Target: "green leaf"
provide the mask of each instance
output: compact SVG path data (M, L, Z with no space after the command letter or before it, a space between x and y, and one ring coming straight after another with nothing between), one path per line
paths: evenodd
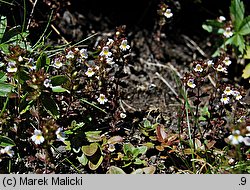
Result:
M5 72L0 71L0 82L5 82L7 80L7 76L6 76Z
M243 71L242 77L245 79L249 78L250 76L250 63L247 65L246 66Z
M243 2L239 0L232 0L231 3L230 9L230 13L231 19L233 23L235 31L238 31L240 27L244 17L245 10Z
M217 34L220 33L221 29L222 27L223 29L223 23L220 22L216 20L206 20L202 26L202 28L208 32L217 33Z
M2 39L5 33L5 32L7 25L7 18L5 16L1 16L0 19L0 43L2 43Z
M70 93L68 90L60 86L53 86L52 89L53 92L59 93L66 92Z
M16 145L14 141L8 137L4 136L0 136L0 146L4 147L9 146L15 146Z
M86 156L90 156L94 155L97 151L99 147L97 143L92 143L89 145L82 146L82 150L83 152Z
M107 174L126 174L121 168L114 166L110 166L109 171L108 169Z
M77 157L78 161L84 166L86 166L88 162L88 160L84 153L83 153L81 157Z
M111 137L110 139L108 139L107 143L110 144L115 144L123 141L123 138L120 136L115 136Z
M46 111L55 118L57 118L55 119L59 118L59 113L58 109L59 110L58 106L54 100L48 95L43 94L41 97L41 101Z
M139 150L139 154L143 154L142 155L146 153L147 151L147 146L141 146L137 148Z
M131 174L143 174L143 169L136 169L135 171L131 172Z
M238 47L238 48L242 55L244 53L245 47L245 41L242 35L238 34L235 35L228 39L225 43L226 45L230 44L235 46Z
M138 158L137 157L133 163L137 165L139 165L143 164L143 161L140 159Z
M56 75L58 76L54 76L50 78L52 86L59 86L67 82L68 80L69 82L69 78L67 76L63 75Z
M213 31L213 27L209 25L203 24L202 27L203 29L210 33Z
M244 59L250 59L250 46L246 46L246 52L244 56Z
M86 137L89 142L98 142L102 140L101 136L100 135L101 131L87 131L89 132L85 132Z
M50 60L45 53L41 53L36 63L36 69L37 71L46 66L47 65L49 65L50 61Z
M123 150L126 156L127 154L128 156L129 152L132 153L135 148L131 143L127 143L123 145Z
M11 84L0 82L0 96L5 97L9 96L8 95L12 90L13 86Z
M89 168L92 170L96 170L101 164L103 160L103 156L100 156L100 157L97 163L95 164L90 161L88 163Z
M242 35L246 35L250 34L250 16L248 16L245 18L244 19L242 23L238 33Z

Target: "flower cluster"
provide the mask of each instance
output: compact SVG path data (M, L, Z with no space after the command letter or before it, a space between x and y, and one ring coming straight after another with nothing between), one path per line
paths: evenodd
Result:
M166 24L166 20L172 18L173 16L173 15L172 11L168 5L162 2L159 5L159 9L157 10L158 14L159 16L160 14L160 18L159 25L162 26Z
M237 145L243 142L246 146L250 146L250 126L246 126L246 130L247 132L244 136L242 135L240 130L233 130L231 135L228 137L229 143L233 145Z
M223 92L221 96L221 99L220 99L223 104L227 104L229 103L231 98L234 97L235 100L240 101L238 100L242 99L242 96L240 91L235 88L233 88L229 85L224 85L223 89L222 87L223 91Z

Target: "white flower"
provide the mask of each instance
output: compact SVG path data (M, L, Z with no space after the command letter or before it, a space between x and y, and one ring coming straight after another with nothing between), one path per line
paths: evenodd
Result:
M250 146L250 137L244 137L243 142L244 142L246 146Z
M230 87L227 86L224 91L224 94L229 95L233 94L233 92Z
M124 113L120 113L120 117L123 119L126 118L126 114Z
M236 145L242 142L243 142L244 138L240 135L240 131L238 130L236 130L232 132L232 136L231 134L228 138L230 142L232 145Z
M113 53L109 52L109 47L108 46L104 46L100 54L98 55L102 56L105 56L107 58L111 56L112 54Z
M230 98L224 94L222 94L222 98L220 99L223 104L228 104L230 100Z
M74 52L70 50L70 52L69 50L66 56L67 59L73 59L74 57Z
M231 37L233 34L233 32L232 32L230 27L227 27L223 33L223 35L227 38Z
M34 141L35 144L39 144L43 143L45 139L44 138L42 135L42 134L41 130L39 130L35 129L34 134L31 138L33 142Z
M109 144L108 150L111 152L113 152L117 149L115 149L115 145L113 144Z
M7 72L8 72L12 73L17 72L16 62L15 61L12 61L8 62Z
M189 86L191 88L195 88L196 86L194 82L194 78L193 80L192 78L187 81L187 86Z
M225 60L224 58L223 63L227 66L229 66L231 63L231 61L229 57L225 57Z
M113 44L114 40L109 38L108 37L108 42L105 44L108 46Z
M44 84L45 87L48 88L50 87L51 89L52 85L50 82L52 81L49 79L45 79L43 84Z
M220 72L224 72L227 73L227 69L226 68L219 64L216 69L216 70Z
M239 91L233 91L233 93L232 93L234 96L236 100L238 100L242 99L242 96Z
M62 67L63 64L59 58L55 58L53 64L53 65L55 68L59 68Z
M88 57L88 54L87 49L81 49L80 52L80 56L85 59L89 58Z
M23 59L20 55L18 58L19 63L20 62L24 61L23 60Z
M58 128L56 132L57 139L61 141L65 141L66 137L64 131L63 133L63 128Z
M202 72L203 70L202 66L199 64L198 63L194 69L195 72Z
M88 68L86 72L85 73L88 77L92 77L95 73L92 68Z
M172 14L171 9L166 9L166 10L163 15L168 18L171 18L173 16L173 12Z
M220 16L218 19L219 22L222 22L226 20L227 19L223 16Z
M122 40L121 45L119 46L122 51L125 51L129 49L131 47L127 44L127 40Z
M112 65L116 62L113 61L113 57L109 58L106 59L107 64Z
M6 147L0 150L0 153L3 154L8 154L8 156L13 157L14 153L14 152L12 149L11 151L12 147L10 146L6 146Z
M250 126L246 126L246 128L250 133Z
M208 60L207 63L208 66L210 66L214 65L214 62L212 60Z
M96 100L101 104L103 104L109 100L105 97L105 95L104 94L100 94L98 99Z

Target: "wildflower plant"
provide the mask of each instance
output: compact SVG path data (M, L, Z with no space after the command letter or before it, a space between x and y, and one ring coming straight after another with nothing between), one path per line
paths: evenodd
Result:
M230 19L226 19L224 16L220 16L215 20L208 20L202 25L203 29L207 30L208 32L212 32L216 33L220 35L224 38L223 43L220 47L221 48L225 50L226 50L228 46L232 45L233 46L239 51L241 55L243 55L247 49L248 45L248 44L245 40L245 36L250 34L249 16L245 17L245 8L243 2L240 0L233 0L231 1L230 12ZM219 49L215 52L215 56L219 54L220 49Z

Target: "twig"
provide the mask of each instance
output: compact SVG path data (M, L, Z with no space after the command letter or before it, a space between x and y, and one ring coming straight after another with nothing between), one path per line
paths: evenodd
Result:
M182 37L192 45L202 56L207 57L208 57L206 53L198 46L196 42L195 42L187 36L186 35L182 35Z
M121 100L122 103L130 109L134 111L136 111L136 109L127 104L125 101Z
M51 28L60 36L65 44L69 44L70 42L67 41L61 34L53 24L51 24Z
M31 20L33 16L34 10L38 0L35 0L35 2L33 2L30 0L30 1L33 5L29 18L26 30L28 30L30 26Z
M166 80L157 72L156 73L157 77L164 82L175 95L177 98L178 96L178 94L176 92Z

